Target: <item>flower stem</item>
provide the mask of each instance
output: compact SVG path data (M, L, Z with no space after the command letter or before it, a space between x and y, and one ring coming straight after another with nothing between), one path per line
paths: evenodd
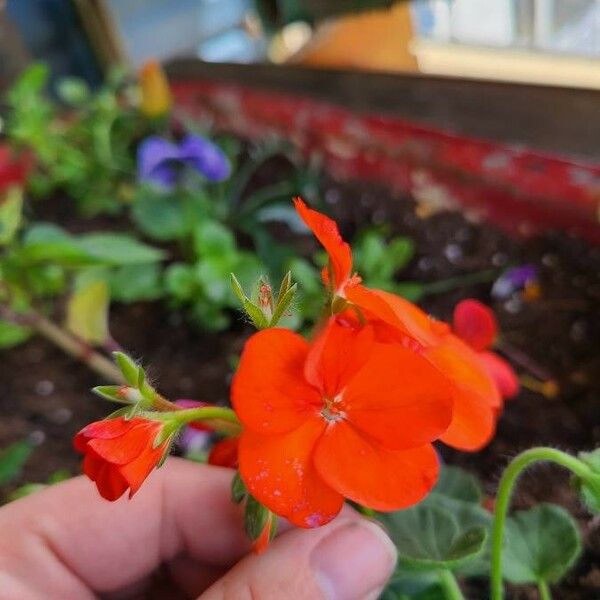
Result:
M456 579L453 573L447 569L439 571L439 580L446 600L464 600L464 597Z
M32 310L25 313L16 313L6 306L0 304L0 318L15 324L31 328L43 337L50 341L66 353L85 364L107 380L119 385L125 382L120 370L107 358L94 350L91 346L81 339L74 336L39 313Z
M549 586L547 582L541 579L538 583L538 588L540 599L541 600L552 600L552 595Z
M211 406L187 409L182 409L168 412L156 413L152 413L153 418L159 418L167 420L176 420L180 426L186 425L196 421L202 421L215 430L230 435L238 435L241 430L241 425L235 412L231 408Z
M495 513L492 532L491 567L491 600L502 600L503 596L502 577L502 554L504 529L511 497L517 480L524 470L536 461L554 462L570 470L577 476L585 480L593 476L592 470L580 460L561 451L552 448L541 447L528 450L518 455L508 466L503 473L499 485L495 507Z
M488 282L494 280L498 273L497 269L489 269L474 273L470 273L463 275L440 280L423 284L423 295L431 295L443 293L474 284Z

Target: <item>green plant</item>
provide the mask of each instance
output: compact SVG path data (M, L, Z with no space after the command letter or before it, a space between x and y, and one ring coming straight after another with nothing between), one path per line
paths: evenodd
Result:
M37 165L29 180L29 188L36 197L45 198L56 192L64 192L77 203L78 210L86 217L104 212L116 213L131 201L135 164L134 153L136 140L147 133L151 123L137 110L134 87L126 80L125 71L116 69L110 73L104 85L94 93L83 80L68 77L59 82L56 92L64 104L60 105L46 94L49 68L39 63L27 69L5 97L9 110L6 120L6 134L13 147L29 149L35 156Z

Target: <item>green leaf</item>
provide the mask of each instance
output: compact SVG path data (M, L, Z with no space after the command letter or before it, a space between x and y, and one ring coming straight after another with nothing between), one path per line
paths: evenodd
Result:
M96 280L74 291L68 302L66 324L68 330L92 345L101 345L109 339L108 320L108 315L110 298L108 285L106 281Z
M394 289L395 293L405 298L410 301L414 302L418 302L423 296L425 292L424 285L418 282L403 281L394 285Z
M32 333L31 329L5 321L0 320L0 350L14 347L22 343L31 337Z
M512 583L519 584L541 582L554 583L559 581L575 563L582 550L580 533L576 523L567 511L558 506L550 504L541 504L529 510L516 512L507 519L505 534L505 545L503 559L503 576Z
M390 261L393 266L395 272L399 271L405 268L415 255L415 243L410 237L396 237L391 240L387 248L387 254Z
M103 263L120 266L121 265L131 265L156 262L165 259L165 254L163 251L145 244L126 234L108 233L95 233L82 236L78 239L79 246L89 253L92 256Z
M23 467L33 451L34 446L29 440L22 440L11 445L0 451L0 485L6 485L18 477Z
M236 245L234 236L231 230L216 221L210 220L205 220L194 228L194 243L196 252L200 256L214 256L225 257L236 253Z
M436 506L420 504L412 508L392 513L378 515L379 519L383 522L398 549L400 565L410 569L424 570L435 569L455 569L475 559L483 551L487 537L486 527L475 526L462 531L455 517L449 510Z
M162 280L162 265L154 263L143 264L127 265L115 269L110 272L108 276L111 290L111 299L118 301L128 303L134 302L155 300L161 298L165 292Z
M432 492L434 494L441 494L449 498L466 502L479 503L483 496L480 484L476 477L464 470L458 467L447 465L443 465L438 482Z
M139 372L140 368L134 360L126 354L122 352L117 351L113 352L113 356L125 380L130 386L137 387L139 380ZM114 387L113 385L108 387Z
M236 471L235 475L232 481L231 493L232 497L232 501L236 504L241 503L246 497L248 493L245 485L239 474L239 471Z
M600 448L590 452L580 452L577 457L583 462L590 467L594 475L587 480L583 480L575 476L571 479L575 488L579 493L582 500L590 512L595 513L600 513Z
M53 224L40 223L29 228L24 236L22 246L16 253L18 258L27 263L36 263L51 262L67 266L80 266L96 264L100 261L79 245L76 239L61 228Z
M245 527L246 532L249 538L254 541L260 536L268 522L270 515L270 511L256 500L253 496L248 495L246 501L244 517Z
M0 198L0 245L6 245L11 243L21 223L23 200L23 192L20 187L14 186L9 188L5 195L4 199Z
M168 293L172 296L181 301L193 298L197 285L193 267L189 265L181 263L176 263L169 266L165 272L165 286Z
M20 76L9 92L8 99L11 104L17 104L22 100L23 96L27 96L41 92L46 85L49 75L49 67L42 62L31 64Z
M89 99L90 93L90 89L85 81L76 77L64 77L57 83L57 94L63 101L74 106L78 106L83 104Z
M9 502L15 501L40 491L47 488L48 486L47 484L37 483L28 483L19 487L11 493L8 497Z

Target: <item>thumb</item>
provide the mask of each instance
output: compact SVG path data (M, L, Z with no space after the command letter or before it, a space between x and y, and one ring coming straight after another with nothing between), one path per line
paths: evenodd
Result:
M342 516L326 526L311 530L292 529L275 539L264 554L247 556L202 595L199 600L279 600L283 598L290 600L373 600L377 598L394 570L396 559L396 549L379 525L358 516Z

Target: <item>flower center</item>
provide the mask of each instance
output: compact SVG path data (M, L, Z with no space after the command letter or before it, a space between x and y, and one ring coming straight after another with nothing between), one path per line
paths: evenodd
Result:
M338 422L346 418L346 413L343 409L342 400L342 395L341 393L332 398L323 398L323 407L320 412L320 415L327 421L331 423Z

